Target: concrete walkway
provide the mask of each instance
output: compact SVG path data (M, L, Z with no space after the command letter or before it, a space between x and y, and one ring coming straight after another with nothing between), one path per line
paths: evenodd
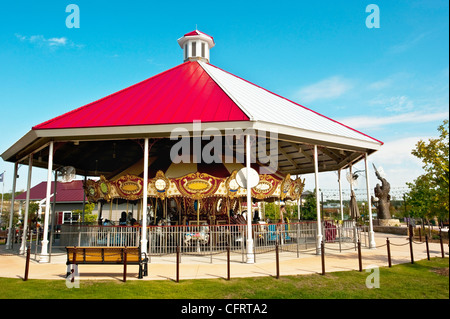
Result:
M391 234L375 233L376 249L362 248L362 266L364 270L373 266L383 267L388 265L386 238L390 237L392 265L411 262L410 249L407 237ZM217 255L200 257L182 255L180 267L180 280L189 279L212 278L227 278L226 253ZM299 275L321 273L322 269L321 256L315 254L315 250L300 251L298 258L296 252L280 252L280 275ZM243 263L241 254L231 254L231 278L243 277L276 276L275 251L263 254L257 254L255 264L249 264ZM339 252L339 244L326 244L325 253L325 272L359 270L358 255L353 244L349 243L342 245L342 252ZM61 252L53 257L51 263L42 264L34 260L30 260L29 279L65 279L66 269L66 255ZM152 257L148 266L148 275L142 280L176 280L176 259L175 255L160 257ZM123 272L123 265L79 265L80 280L122 280ZM10 254L3 244L0 249L0 277L24 278L26 257ZM414 260L427 259L425 243L413 242L413 249ZM430 257L441 257L441 248L439 243L429 243ZM127 280L137 280L138 266L134 265L128 265L128 275ZM444 244L445 257L448 257L448 245Z

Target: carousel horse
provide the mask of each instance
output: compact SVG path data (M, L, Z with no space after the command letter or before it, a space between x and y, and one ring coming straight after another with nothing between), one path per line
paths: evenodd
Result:
M207 244L209 240L208 227L204 226L203 226L199 229L202 229L198 232L189 232L184 235L184 242L186 246L190 246L191 239L192 240L194 240L200 243L201 244Z

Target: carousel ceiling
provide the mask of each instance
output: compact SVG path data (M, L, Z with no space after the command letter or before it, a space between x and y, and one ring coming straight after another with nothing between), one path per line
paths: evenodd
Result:
M54 149L54 167L67 166L75 167L78 175L97 176L103 175L108 179L115 178L128 173L142 176L143 168L143 139L126 139L124 140L90 141L82 141L56 142ZM304 144L287 141L277 141L277 152L272 152L277 158L277 171L282 174L300 175L314 172L313 150L314 146L309 144ZM319 171L331 171L346 167L362 158L365 153L332 148L323 146L318 146L318 153ZM166 138L150 139L149 166L149 178L154 177L158 170L165 171L172 163L170 156L170 149L176 142ZM48 148L44 147L33 154L33 165L46 169L48 160ZM221 173L221 166L201 162L195 165L195 169L199 168L203 172L224 177L229 172ZM232 152L236 155L243 147L235 144ZM270 154L270 143L268 140L265 153ZM187 172L186 169L181 169L178 175L180 176ZM258 161L259 167L267 167ZM202 141L203 146L210 141ZM237 162L235 157L231 162ZM184 167L190 167L185 162ZM222 148L222 155L226 150Z

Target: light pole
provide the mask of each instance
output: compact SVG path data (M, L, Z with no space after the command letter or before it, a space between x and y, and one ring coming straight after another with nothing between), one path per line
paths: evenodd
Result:
M0 225L1 225L3 210L3 201L4 197L3 199L4 191L4 180L5 172L7 171L5 171L1 174L0 175L0 180L2 183L3 184L2 189L2 198L1 202L0 217Z

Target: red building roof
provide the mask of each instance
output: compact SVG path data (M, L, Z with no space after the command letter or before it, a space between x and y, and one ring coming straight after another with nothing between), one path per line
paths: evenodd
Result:
M47 129L105 127L143 125L191 123L195 120L206 122L249 121L248 117L197 62L188 61L164 72L96 101L33 127L33 130Z
M205 33L198 30L193 30L195 31L192 31L188 33L185 34L184 37L189 36L204 35L210 37L212 40L213 38L213 37Z
M69 183L65 183L57 182L57 189L56 202L60 203L63 202L83 202L84 193L83 188L83 181L79 180L76 180ZM46 198L46 194L47 182L42 182L35 186L30 189L30 201L39 201ZM26 200L27 191L26 191L16 197L16 200ZM55 193L54 192L54 182L52 182L51 187L51 194Z

